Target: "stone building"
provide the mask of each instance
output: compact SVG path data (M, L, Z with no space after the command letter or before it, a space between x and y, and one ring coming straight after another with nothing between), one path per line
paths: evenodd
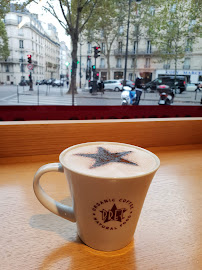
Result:
M33 81L52 78L59 78L59 69L60 45L56 29L53 25L49 24L45 27L38 19L37 15L31 13L25 9L24 11L16 11L14 7L11 4L11 11L6 16L4 20L8 37L10 54L8 58L0 60L0 81L7 84L18 84L22 80L29 80L30 71L31 72ZM27 55L31 55L33 68L31 71L27 67L28 61Z
M70 51L66 45L67 44L63 41L61 42L60 43L60 78L64 80L69 80L70 76L70 69L71 57L71 53Z

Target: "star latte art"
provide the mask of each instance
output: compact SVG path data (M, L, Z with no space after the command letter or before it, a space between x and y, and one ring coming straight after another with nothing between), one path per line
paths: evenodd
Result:
M80 153L74 155L90 158L91 158L95 160L94 164L90 167L91 169L94 168L102 166L112 162L116 162L121 163L128 164L132 165L137 166L137 163L135 163L126 159L122 158L124 156L132 152L133 151L128 151L112 153L106 149L102 147L98 147L98 149L97 153L94 154Z
M97 142L92 143L88 143L79 145L75 147L72 147L63 153L61 157L62 162L64 166L75 172L90 176L108 178L108 177L115 178L131 177L141 175L146 173L152 170L156 166L156 162L153 156L145 150L131 145L123 144L119 143Z

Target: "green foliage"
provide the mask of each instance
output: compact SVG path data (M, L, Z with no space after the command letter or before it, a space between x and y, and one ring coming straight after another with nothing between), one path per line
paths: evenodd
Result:
M8 40L7 33L5 27L5 26L2 20L0 20L0 57L5 59L9 56L10 52L8 48Z
M159 6L155 13L155 16L150 17L150 22L147 26L149 30L150 37L157 48L162 60L170 60L174 59L176 61L184 57L185 53L186 44L188 39L192 39L192 42L194 42L196 37L199 35L199 24L200 16L199 11L195 5L193 5L193 1L189 0L188 1L182 0L166 0L159 2Z

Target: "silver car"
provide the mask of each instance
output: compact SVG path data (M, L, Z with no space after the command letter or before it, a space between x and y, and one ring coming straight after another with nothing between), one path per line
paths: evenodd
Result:
M123 87L123 86L120 80L107 80L105 81L104 82L104 89L106 90L121 91L122 91Z

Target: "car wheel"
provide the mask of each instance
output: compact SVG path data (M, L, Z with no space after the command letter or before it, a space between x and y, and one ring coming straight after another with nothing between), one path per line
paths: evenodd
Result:
M179 88L177 88L176 90L175 88L175 92L176 94L180 94L181 92Z
M114 91L118 92L119 91L121 90L117 87L115 87Z

